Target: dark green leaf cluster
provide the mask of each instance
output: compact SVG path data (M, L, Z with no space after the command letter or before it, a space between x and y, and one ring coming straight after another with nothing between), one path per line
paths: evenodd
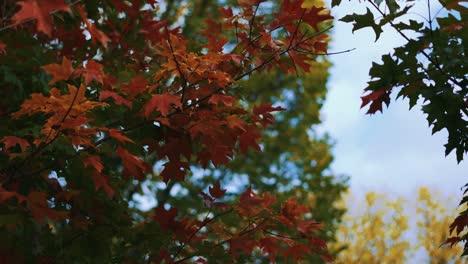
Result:
M377 40L385 27L395 31L408 42L403 46L395 48L393 52L382 56L382 64L374 63L369 73L371 78L365 90L371 92L384 90L389 93L399 88L398 97L408 98L411 109L420 98L424 103L422 110L427 116L428 123L432 126L433 134L445 128L449 134L445 152L446 156L454 150L459 163L468 150L468 72L467 68L468 62L466 54L468 33L466 25L467 17L467 8L454 1L443 7L433 16L429 10L429 17L425 18L425 23L418 22L412 19L414 15L412 11L413 6L411 1L399 4L394 0L390 0L381 5L381 1L369 1L371 8L381 16L375 19L373 12L368 8L366 14L353 14L343 17L341 21L353 23L353 31L368 27L374 30ZM407 22L402 22L406 17L410 17ZM430 3L427 8L431 8Z

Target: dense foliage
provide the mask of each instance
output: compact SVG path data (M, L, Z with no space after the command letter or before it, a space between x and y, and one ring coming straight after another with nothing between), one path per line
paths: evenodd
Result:
M330 261L325 242L318 234L321 224L315 220L320 215L310 209L322 211L344 188L343 183L323 173L331 160L327 138L317 142L313 160L298 161L299 146L271 159L278 162L285 157L297 171L297 181L308 180L309 187L284 184L285 196L256 192L264 187L256 177L251 177L250 186L243 190L226 192L225 166L240 155L254 156L264 145L259 143L263 131L273 124L273 112L286 110L280 106L273 106L275 96L286 96L285 87L305 91L318 76L304 79L294 77L263 96L251 83L273 75L280 81L286 74L323 73L325 67L316 63L317 55L326 54L328 38L325 33L331 17L325 8L293 0L285 0L272 9L269 2L243 0L234 5L210 6L212 18L203 23L183 23L185 9L176 12L171 1L164 5L151 1L127 1L113 0L91 1L36 0L18 1L3 1L1 8L0 51L1 66L0 129L0 258L7 263L35 262L58 263L163 262L169 263L198 262L245 262L253 253L265 256L270 261L281 259L296 261L314 255ZM134 206L134 194L148 187L148 182L158 182L154 194L158 205L147 213ZM308 125L318 122L319 103L315 103L324 93L322 79L317 94L308 92L313 113L296 120ZM299 188L321 190L331 187L334 192L319 196L319 206L302 206L298 200L309 202ZM201 182L197 177L197 169L209 168L218 175ZM293 118L281 113L284 128L295 127ZM338 219L342 211L333 208L328 219ZM292 137L308 142L307 134L289 129L301 134ZM277 181L289 180L278 172ZM264 74L255 81L252 75L258 72ZM299 192L296 198L286 196ZM269 168L267 161L262 170Z
M395 31L407 41L403 46L395 48L392 53L383 55L381 64L373 63L369 73L371 79L365 89L368 93L362 97L362 107L369 105L368 113L373 114L382 110L382 104L389 105L391 92L399 90L397 97L409 98L410 109L422 98L423 103L422 110L427 116L427 120L432 129L432 134L445 129L448 133L448 140L445 146L445 155L449 154L455 150L457 161L461 162L468 151L468 57L466 53L468 46L468 30L466 23L468 16L466 1L458 0L422 1L427 4L427 13L423 14L413 11L415 0L400 1L392 0L372 0L364 2L367 6L367 12L363 14L350 14L340 19L345 22L353 23L353 31L369 27L376 33L376 41L382 32L388 28ZM463 255L468 255L468 232L462 232L468 230L468 183L464 188L464 196L460 204L464 209L449 228L456 233L454 237L448 239L447 243L463 242L465 246ZM342 0L333 0L331 5L338 5ZM424 18L422 23L415 20L415 16ZM441 6L435 13L433 6Z
M439 194L437 190L426 187L422 187L413 194L403 197L392 197L391 193L369 192L367 194L353 193L348 194L341 205L349 208L337 233L337 242L333 244L333 248L342 248L336 259L336 263L385 263L453 263L460 264L466 262L460 256L463 250L462 244L451 247L447 245L440 247L446 238L449 232L448 228L457 211L449 205L453 201ZM352 206L358 203L363 206Z

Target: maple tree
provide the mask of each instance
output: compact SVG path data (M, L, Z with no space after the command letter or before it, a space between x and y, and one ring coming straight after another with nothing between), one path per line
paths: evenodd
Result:
M303 1L287 0L280 3L277 9L262 9L263 1L240 1L234 6L225 5L212 12L218 19L208 19L201 30L191 31L194 39L178 26L177 15L168 15L156 1L121 1L5 0L1 8L0 49L1 69L0 130L0 257L3 262L140 262L239 262L257 251L273 262L279 257L296 262L312 254L331 261L325 241L317 235L322 225L311 217L316 215L294 198L280 199L267 192L260 194L250 186L235 199L224 199L227 193L219 180L203 186L204 190L190 197L198 210L191 210L190 203L178 203L172 187L180 183L189 183L193 166L221 168L239 155L251 155L260 150L261 131L273 124L273 113L286 110L270 103L247 107L242 99L242 83L258 72L308 73L314 68L317 55L325 54L328 40L321 24L333 18L324 7L305 5ZM165 182L165 186L155 193L159 205L147 212L132 206L133 195L152 180Z
M328 75L327 71L330 65L325 56L315 55L321 59L315 61L307 74L299 70L298 74L285 75L278 69L253 75L238 82L242 101L249 110L256 111L262 110L257 106L262 102L283 106L287 111L276 112L274 122L261 131L261 152L251 149L247 151L247 155L237 155L227 166L209 167L205 169L193 168L194 177L186 178L185 182L173 185L171 190L181 194L176 196L161 194L156 200L162 199L182 205L190 204L191 210L199 210L193 200L205 186L219 180L229 190L224 200L236 200L236 193L250 185L255 189L274 193L279 203L295 196L300 203L305 205L311 210L314 219L324 224L323 228L317 233L328 241L333 241L345 209L335 207L335 201L339 200L347 185L347 177L331 173L330 167L333 157L330 152L331 140L327 135L323 135L316 130L321 121L320 109L325 100ZM174 1L171 9L164 10L170 14L184 14L185 19L182 26L184 33L194 39L199 38L194 29L204 27L206 15L219 7L219 3L206 1L201 3L184 5L184 1ZM164 188L154 181L137 197L146 203L156 204L151 192ZM269 10L279 10L282 1L272 1L270 6L261 7L259 11L268 19L274 19ZM243 262L267 261L268 257L256 251L247 259L243 259ZM303 261L307 263L321 263L320 258L316 255L304 256ZM323 6L323 2L306 0L302 6ZM333 27L330 19L320 25L321 31ZM274 263L283 263L282 256L277 256Z
M369 27L374 31L377 40L386 27L396 31L407 42L402 46L395 48L393 52L382 56L381 63L373 63L369 73L371 79L365 89L366 93L362 98L361 108L369 105L368 114L374 114L378 111L382 111L383 104L389 105L391 101L390 96L395 90L399 90L397 97L409 98L410 109L416 105L419 99L423 100L422 108L433 134L445 129L448 133L448 139L445 145L445 156L455 151L457 161L461 162L468 151L468 83L466 66L468 62L466 51L468 33L466 23L468 14L465 0L453 0L425 1L427 14L420 14L413 10L415 0L402 1L390 0L371 0L366 2L367 8L365 14L349 14L339 20L353 24L353 31ZM461 235L468 227L468 210L464 210L455 219L449 230L456 234L445 242L453 244L462 241L465 245L463 255L468 255L468 234ZM466 184L460 206L468 206L468 184ZM414 19L415 14L423 18L423 22L419 22ZM340 4L342 0L332 0L332 6ZM436 12L432 9L436 6L440 6Z

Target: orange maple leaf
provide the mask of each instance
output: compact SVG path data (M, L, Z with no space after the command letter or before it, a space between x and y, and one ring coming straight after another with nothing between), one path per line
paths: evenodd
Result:
M160 112L162 116L167 116L170 112L172 109L172 105L174 105L180 109L182 109L182 105L180 101L180 97L178 96L172 95L168 93L164 93L166 94L156 94L152 96L152 97L144 107L145 112L145 116L148 117L155 109L159 111Z
M6 136L1 140L0 140L4 145L5 149L7 149L17 146L15 145L19 145L21 149L21 151L25 151L29 145L29 142L21 138L14 136Z
M104 83L105 74L103 71L103 65L99 63L94 60L89 60L86 64L86 68L76 70L75 73L78 74L82 75L85 79L85 83L88 84L94 80L102 84Z
M57 64L55 63L42 66L42 69L47 73L53 76L53 79L48 83L50 84L63 80L68 80L74 70L72 66L71 61L69 60L65 57L63 57L62 64Z
M120 130L114 129L109 129L109 133L110 137L111 137L117 140L121 143L130 142L130 143L134 143L134 141L123 134Z
M70 6L63 1L65 0L28 0L17 3L22 7L12 18L12 20L16 25L24 21L32 19L37 19L37 30L51 36L52 26L52 20L50 16L52 12L57 11L66 11L71 13Z

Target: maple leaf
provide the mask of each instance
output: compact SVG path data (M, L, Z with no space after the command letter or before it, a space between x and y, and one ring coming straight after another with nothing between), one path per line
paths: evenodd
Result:
M109 182L108 176L107 176L96 171L97 172L93 173L93 180L95 187L95 189L96 191L102 188L107 194L109 198L110 198L114 197L115 191L110 187L108 182Z
M175 161L170 161L162 165L165 167L161 173L161 176L166 183L171 179L178 181L184 181L187 169L188 170L189 170L189 166L187 162Z
M217 167L222 164L227 164L233 156L233 152L231 148L219 142L212 142L212 144L208 144L207 147L198 153L197 154L198 160L199 160L201 165L202 165L205 169L208 164L209 161L212 160L211 161L215 167Z
M173 226L175 221L175 217L177 216L178 212L177 208L173 208L173 207L168 210L165 209L163 205L160 205L154 209L155 215L155 216L151 217L157 222L158 222L162 229L169 229Z
M447 244L450 244L450 247L452 247L457 244L461 241L461 238L457 236L458 237L450 237L445 240L440 246L441 247Z
M468 213L466 214L462 214L456 217L452 224L449 227L449 232L451 233L455 230L456 233L459 234L467 227L468 227Z
M230 115L226 117L227 125L232 129L237 129L241 131L246 131L245 126L246 128L246 126L245 122L236 115Z
M91 36L92 43L96 45L96 41L100 42L104 47L105 48L107 48L107 44L110 40L109 38L92 23L87 19L85 10L84 9L81 5L77 5L77 9L82 19L85 23L87 29Z
M261 151L261 149L257 142L257 141L261 136L260 132L259 132L257 127L253 125L249 125L248 127L247 125L245 132L240 135L239 140L239 147L241 151L245 156L249 147L254 149L258 151Z
M182 105L180 101L180 97L178 96L167 93L163 93L165 94L157 94L153 95L151 99L146 103L144 107L145 115L147 117L149 117L151 113L155 110L159 111L160 112L162 116L166 116L170 113L173 108L173 104L176 108L182 109Z
M253 193L252 189L250 185L247 190L242 194L239 200L239 204L234 207L238 212L241 215L250 217L255 216L259 214L264 211L269 211L268 207L276 201L275 197L267 193L264 194L263 197L258 195L254 192Z
M386 90L377 90L379 91L374 91L370 93L367 95L361 97L362 103L360 107L361 108L365 107L367 104L371 103L370 107L367 112L367 114L374 114L378 111L382 112L382 103L385 103L388 107L390 103L390 99L389 92Z
M63 57L62 62L62 64L57 64L55 63L46 65L41 67L47 73L53 76L52 80L48 83L51 84L63 80L68 80L69 78L72 74L74 70L72 66L72 64L70 60L69 60L65 57Z
M89 166L93 167L96 171L100 173L104 167L102 164L102 162L99 156L95 155L90 155L92 156L89 156L84 159L83 160L83 165L85 166Z
M124 168L124 174L126 174L129 176L134 176L136 179L141 180L145 179L147 173L151 171L149 166L141 159L135 156L129 152L125 149L119 146L117 149L117 153L122 160Z
M123 134L122 131L115 129L109 129L109 133L110 137L111 137L117 140L121 143L130 142L130 143L134 143L134 141Z
M309 245L313 247L314 248L321 250L326 250L328 247L325 240L321 238L316 237L308 239Z
M322 229L322 224L314 220L308 220L300 221L303 215L310 212L306 206L297 204L297 198L290 198L285 202L283 203L280 211L281 215L275 217L275 219L283 224L283 225L291 227L295 227L301 234L305 235L309 235L313 233L318 229Z
M283 249L280 247L278 239L274 237L268 237L260 239L260 247L263 253L268 254L271 263L275 263L276 254L283 254Z
M219 105L217 104L221 103L226 106L231 107L233 102L237 101L238 100L234 97L225 95L217 94L213 94L207 102L215 105Z
M52 11L66 11L71 13L71 10L69 4L66 4L64 0L29 0L25 1L17 2L22 8L12 17L12 21L17 24L30 19L37 19L37 30L51 36L52 26L52 20L50 16Z
M203 197L204 203L207 208L212 208L213 206L213 202L214 204L215 199L209 195L203 192L200 192L200 195Z
M311 251L309 247L308 246L297 243L296 243L293 245L288 247L285 252L283 256L290 257L296 262L301 260L304 256L305 255L310 255L311 253Z
M319 24L324 21L328 20L333 19L333 16L331 16L328 10L324 7L318 7L312 6L311 8L307 8L307 11L303 18L303 21L310 25L317 31L319 31Z
M209 192L212 197L217 198L221 198L226 193L226 189L221 189L220 182L218 179L214 184L214 185L212 188L210 185L209 190Z
M24 152L28 147L30 145L29 142L21 138L14 136L5 136L0 142L1 142L4 144L4 148L7 149L14 147L17 145L19 145L22 152Z
M241 238L234 238L229 241L230 249L230 254L236 259L238 255L238 251L240 250L244 252L245 254L250 255L256 245L255 241L247 239Z
M75 73L84 76L86 85L90 83L94 80L102 84L104 83L105 73L104 75L103 69L103 65L99 63L94 60L89 60L86 64L86 68L82 69L75 70Z
M273 124L274 116L270 112L281 111L287 110L286 109L279 106L275 107L274 107L270 104L263 104L259 106L254 106L253 111L254 116L255 114L255 120L260 122L260 123L264 128L268 125Z
M47 200L47 194L43 192L33 191L28 194L28 204L31 210L32 215L36 221L42 223L46 217L49 219L54 221L66 218L68 212L64 211L58 211L53 209L49 207Z
M132 99L139 94L143 93L145 91L149 88L149 90L152 90L157 86L153 85L149 87L148 86L148 80L143 77L139 75L135 77L128 83L126 83L120 86L120 90L124 93L128 94L130 99Z
M182 155L188 159L189 161L192 154L192 149L191 142L189 137L172 137L167 140L164 145L160 146L157 147L157 152L160 158L162 158L166 156L171 160L178 160L181 154Z
M128 100L116 93L116 92L108 90L103 90L105 91L101 91L99 95L99 100L102 101L108 98L113 98L116 104L119 105L125 105L129 108L131 109L132 108L132 104L131 101Z

